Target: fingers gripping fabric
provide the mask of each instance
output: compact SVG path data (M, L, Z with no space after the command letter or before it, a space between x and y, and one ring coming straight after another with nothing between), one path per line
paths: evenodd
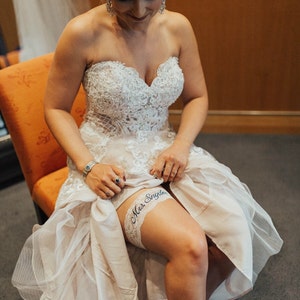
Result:
M154 209L156 205L168 199L172 199L172 197L165 189L158 187L160 188L156 188L148 190L139 194L128 210L126 215L124 225L125 229L125 233L128 240L130 242L137 247L145 249L145 247L142 243L141 238L141 227L147 214Z

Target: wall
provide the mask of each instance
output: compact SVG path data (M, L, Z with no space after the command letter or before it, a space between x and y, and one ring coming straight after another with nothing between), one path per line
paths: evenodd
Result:
M19 45L17 33L16 23L15 18L13 5L12 0L0 0L0 28L1 26L3 32L4 38L7 48L7 50L11 51L16 49Z
M294 0L191 0L187 1L173 0L167 2L167 8L184 13L190 19L196 33L207 82L210 99L210 110L248 110L295 111L300 110L300 86L299 82L300 74L300 0Z
M296 112L300 111L300 86L299 82L300 74L300 0L190 0L186 1L178 0L167 0L167 9L175 10L184 14L188 17L193 25L198 41L207 82L210 100L210 109L220 111L226 110L243 111L275 111L280 112L285 111ZM10 50L17 45L11 0L0 0L0 23L5 32ZM90 0L93 7L99 4L99 0Z
M89 0L91 4L92 7L98 6L101 1L104 2L106 1L104 0Z
M16 22L14 13L13 0L0 0L0 26L2 29L7 48L10 51L14 50L19 46L17 30ZM90 0L91 6L93 7L97 5L99 5L100 0Z

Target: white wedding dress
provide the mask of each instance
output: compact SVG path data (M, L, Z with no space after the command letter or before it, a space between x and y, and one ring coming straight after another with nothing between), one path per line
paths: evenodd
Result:
M69 175L60 192L54 213L43 226L36 226L33 233L26 242L15 269L12 280L24 299L46 299L79 300L86 299L97 300L124 299L157 300L166 298L164 287L164 272L165 262L163 258L125 243L115 209L128 197L140 189L159 185L163 182L150 175L149 171L158 154L172 143L175 134L168 126L168 108L179 96L183 88L184 78L176 57L171 57L159 66L156 77L149 87L136 70L116 61L105 61L94 64L86 70L83 82L87 95L87 110L85 119L80 129L83 139L97 161L118 165L126 170L126 187L121 193L110 200L102 200L88 188L81 175L69 159ZM188 163L182 180L170 184L170 188L185 208L200 225L211 239L230 259L236 267L232 274L219 286L210 299L234 299L251 290L257 276L269 258L280 250L282 242L268 214L255 202L246 186L225 166L217 161L208 153L200 147L192 146Z

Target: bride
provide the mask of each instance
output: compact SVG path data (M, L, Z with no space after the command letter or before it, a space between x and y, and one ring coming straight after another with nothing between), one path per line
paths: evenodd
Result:
M50 72L45 97L45 119L54 136L68 155L69 175L60 192L54 213L44 225L36 229L26 242L15 269L12 281L24 299L198 299L235 299L251 290L258 275L270 256L279 252L282 242L269 216L253 199L247 187L225 166L217 161L205 150L192 144L204 124L208 107L208 97L196 40L190 22L182 15L165 9L165 0L110 0L70 21L59 40ZM78 128L70 113L75 96L82 83L86 92L87 107L83 124ZM180 95L184 106L178 133L173 132L168 123L168 108Z

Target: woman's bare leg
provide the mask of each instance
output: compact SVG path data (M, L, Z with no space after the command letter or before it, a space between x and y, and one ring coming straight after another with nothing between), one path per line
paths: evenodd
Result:
M163 256L168 260L165 271L165 283L167 296L169 300L183 299L196 300L206 300L206 282L208 267L208 257L207 242L205 234L198 224L184 209L175 199L169 199L156 205L157 206L147 214L142 225L141 230L142 243L147 249ZM132 196L118 209L118 213L122 227L124 228L124 221L126 213L136 196Z
M209 298L213 292L231 273L234 269L235 267L233 264L225 254L208 238L207 237L208 245L208 250L209 266L207 278L207 299L210 299Z

